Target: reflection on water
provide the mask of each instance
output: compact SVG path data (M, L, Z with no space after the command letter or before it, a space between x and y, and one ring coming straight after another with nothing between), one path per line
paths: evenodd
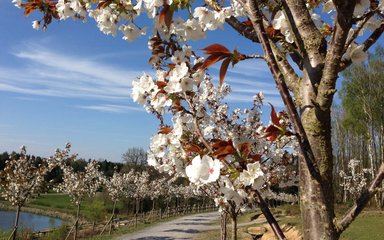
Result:
M19 228L29 229L33 231L45 230L51 228L60 226L63 222L61 219L46 216L29 213L25 212L21 212L20 214L19 221ZM0 229L5 230L9 230L13 228L15 219L15 215L16 215L14 211L6 211L0 210Z

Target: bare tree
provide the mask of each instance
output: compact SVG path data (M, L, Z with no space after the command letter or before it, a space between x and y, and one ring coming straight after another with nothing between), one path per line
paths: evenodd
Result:
M147 155L146 151L142 148L136 147L130 147L126 152L122 154L122 160L126 165L125 167L128 169L144 169L142 168L146 165L147 159Z

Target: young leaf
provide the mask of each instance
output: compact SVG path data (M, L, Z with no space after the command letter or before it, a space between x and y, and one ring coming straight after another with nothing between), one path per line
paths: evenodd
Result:
M230 54L230 51L225 47L219 44L215 44L211 45L203 49L205 52L205 54L213 54L217 53L224 54Z
M165 4L162 9L159 16L159 20L160 24L165 23L169 31L172 22L173 12L173 11L168 4Z
M206 69L217 62L218 62L223 59L227 57L226 53L225 55L224 55L220 53L215 53L217 54L213 54L206 58L204 62L204 63L198 68L203 70Z
M265 133L266 133L263 137L268 139L270 142L274 142L278 137L280 134L281 130L275 126L274 125L270 125L265 129Z
M159 131L158 133L162 134L166 134L170 133L173 129L170 127L162 127Z
M273 105L270 103L268 104L270 104L272 109L271 110L271 120L273 124L279 127L281 126L280 121L279 123L279 119Z
M219 86L221 87L224 81L225 76L230 62L230 58L228 56L222 63L220 70L220 79Z

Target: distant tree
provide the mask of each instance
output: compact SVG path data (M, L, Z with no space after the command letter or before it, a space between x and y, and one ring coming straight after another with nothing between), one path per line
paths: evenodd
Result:
M59 166L63 171L63 182L62 182L56 186L55 191L65 193L69 195L72 201L77 207L76 220L73 226L74 232L74 239L77 240L77 232L79 223L80 211L80 206L85 196L92 197L96 194L96 192L104 181L104 177L98 169L98 163L95 161L89 161L86 165L83 171L77 171L71 166L76 166L78 165L68 164L68 159L76 162L86 162L84 161L75 161L76 155L69 156L70 148L70 144L68 144L64 150L57 150L54 156L49 159L55 161L54 165ZM73 231L71 230L68 235Z
M5 162L9 159L9 155L8 152L3 152L0 156L0 170L3 170L5 166Z
M359 65L354 65L343 73L345 78L340 94L342 101L342 105L345 110L345 115L343 119L343 126L353 134L363 139L367 147L368 153L369 167L372 179L374 178L374 174L383 160L384 156L383 148L384 130L384 97L383 93L384 89L384 47L378 46L374 54L370 54L368 63ZM361 159L358 155L353 157Z
M128 169L132 169L130 168L137 169L144 169L142 168L146 165L147 159L147 152L142 148L134 147L130 147L126 152L122 154L122 159Z
M70 164L74 172L84 172L87 165L87 161L84 159L78 159L74 161L69 162L71 163Z
M19 222L19 215L21 209L33 194L38 194L43 191L44 181L44 176L48 170L48 165L43 162L39 165L35 167L34 161L26 153L26 147L22 146L19 154L11 154L9 159L5 163L5 167L0 173L0 181L1 195L14 206L16 207L16 215L14 229L9 239L15 240Z
M121 163L117 163L108 161L105 159L99 159L98 161L100 166L99 170L104 173L104 175L108 178L112 177L115 171L115 170L119 172L123 167L123 164Z

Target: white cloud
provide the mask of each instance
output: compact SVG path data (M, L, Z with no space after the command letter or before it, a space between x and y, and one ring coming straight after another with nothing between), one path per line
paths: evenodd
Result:
M36 96L71 98L72 99L85 99L96 100L100 102L96 104L87 106L75 106L80 108L100 111L115 112L138 111L142 109L130 101L131 84L133 80L143 73L135 69L119 68L110 61L111 54L101 55L91 57L85 56L79 56L69 53L57 52L32 43L27 46L20 49L12 54L20 62L18 66L13 68L0 67L0 91L4 91ZM265 63L260 61L245 61L236 65L235 68L229 70L225 80L232 87L233 93L225 99L229 102L244 103L252 103L253 96L261 91L266 95L270 96L271 100L266 99L278 106L282 105L278 92ZM218 64L213 70L214 74L218 73L216 68ZM214 76L214 80L218 80L218 76Z
M78 108L93 110L101 111L105 112L109 112L120 113L130 111L136 111L143 112L146 110L142 107L133 107L120 105L106 104L102 104L100 105L81 106L78 106Z
M52 97L59 97L75 99L87 99L108 101L103 108L92 108L95 110L101 110L105 111L107 105L110 109L113 104L117 102L121 104L122 100L126 105L132 104L132 106L126 106L118 111L125 111L130 110L137 111L136 105L130 101L129 102L132 82L137 76L143 75L141 71L127 68L122 69L112 64L110 60L104 60L104 61L92 59L85 56L78 56L68 53L57 52L34 44L16 51L12 54L19 63L17 67L0 67L0 91L12 92L25 95ZM115 107L115 113L117 108Z

